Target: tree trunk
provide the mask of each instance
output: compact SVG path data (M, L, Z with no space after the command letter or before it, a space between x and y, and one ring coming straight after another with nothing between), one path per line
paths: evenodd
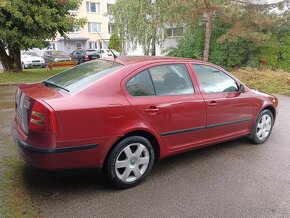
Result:
M204 61L208 61L210 46L211 35L212 27L212 13L213 12L209 11L205 13L205 18L206 22L205 27L205 35L204 44L203 59Z
M5 48L1 43L0 45L0 60L4 70L4 72L20 72L22 71L21 62L20 50L18 49L9 50L10 55L7 54Z
M156 56L156 31L155 30L152 37L152 41L151 54L152 56Z
M9 51L10 55L13 60L14 66L14 70L12 71L17 72L21 72L22 70L21 57L21 53L20 49L9 49Z

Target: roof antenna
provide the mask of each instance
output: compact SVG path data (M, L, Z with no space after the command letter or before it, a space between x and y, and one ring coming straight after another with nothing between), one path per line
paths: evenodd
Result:
M109 45L107 43L102 37L98 31L96 31L99 36L103 41L111 52L113 54L114 60L112 65L114 65L116 58L117 60L117 55L113 52L111 48L109 48Z

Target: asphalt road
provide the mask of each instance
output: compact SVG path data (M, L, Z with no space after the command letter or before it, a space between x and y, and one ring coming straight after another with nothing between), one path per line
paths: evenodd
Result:
M61 177L52 176L32 169L24 165L22 173L24 184L36 209L45 217L231 217L290 217L290 101L289 97L278 96L280 101L279 112L272 134L268 141L262 145L252 145L244 138L193 151L167 159L163 160L156 164L150 175L140 186L127 190L117 190L110 187L101 175L85 175ZM9 127L13 114L14 87L0 87L0 116L2 137L9 132ZM5 146L1 141L0 146Z

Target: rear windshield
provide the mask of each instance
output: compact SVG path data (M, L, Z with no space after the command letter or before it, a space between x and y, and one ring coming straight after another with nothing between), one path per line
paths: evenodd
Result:
M73 91L77 91L81 89L86 87L99 79L100 79L109 74L120 69L123 65L120 64L115 62L103 60L96 60L98 61L89 62L82 64L64 71L46 80L46 81L57 85L68 90L69 92Z

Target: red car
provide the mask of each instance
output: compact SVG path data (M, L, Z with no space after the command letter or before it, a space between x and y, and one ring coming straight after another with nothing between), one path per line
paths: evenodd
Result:
M278 101L276 97L250 89L233 76L218 66L205 62L189 59L162 57L118 57L115 62L107 60L97 60L83 64L67 70L40 83L19 85L16 95L16 113L12 128L13 136L19 147L21 155L28 164L34 167L43 169L56 170L79 168L94 168L103 169L112 183L118 187L127 188L135 185L148 175L155 161L178 153L244 136L248 136L253 142L258 144L266 141L269 137L275 120Z

